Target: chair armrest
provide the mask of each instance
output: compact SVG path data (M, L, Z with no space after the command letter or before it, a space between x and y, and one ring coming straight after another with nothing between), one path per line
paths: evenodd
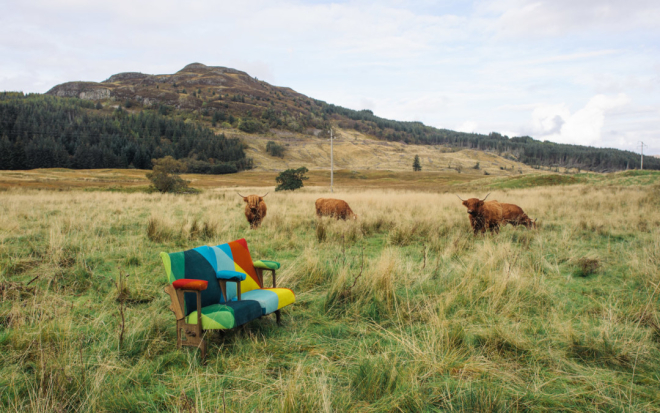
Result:
M172 304L170 308L175 314L177 321L183 320L185 317L184 300L184 293L195 293L196 297L196 301L198 324L201 329L201 292L207 288L209 282L202 280L181 279L165 287L165 291L171 298Z
M246 274L241 272L226 270L216 271L216 278L218 279L236 281L234 280L240 281L244 281L246 278Z
M275 261L265 260L260 260L253 262L255 269L260 268L258 269L276 270L280 268L280 263Z
M218 278L218 283L220 287L221 291L221 293L225 301L225 303L228 303L228 300L226 290L227 292L226 286L227 282L235 282L237 285L236 290L237 288L237 300L240 301L241 299L241 293L240 284L241 280L240 280L235 277L230 279L226 279ZM243 273L238 273L241 274Z
M264 286L263 275L263 271L269 271L272 273L273 287L271 288L276 288L276 271L275 269L267 268L261 268L255 267L255 270L260 281L261 285L262 288L266 288Z
M203 280L191 279L179 279L172 283L173 288L178 289L192 290L201 291L206 290L208 286L208 281Z

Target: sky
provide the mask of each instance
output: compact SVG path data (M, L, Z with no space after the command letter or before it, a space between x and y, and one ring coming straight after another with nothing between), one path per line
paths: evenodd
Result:
M330 2L321 0L301 1L248 0L234 1L114 0L105 2L82 0L0 0L0 90L43 93L66 80L102 81L118 72L173 73L193 62L236 68L277 86L286 86L311 97L357 110L370 109L378 116L467 132L489 133L495 131L508 136L528 135L541 140L639 151L643 141L645 154L660 154L660 0L549 0L405 1L399 0Z

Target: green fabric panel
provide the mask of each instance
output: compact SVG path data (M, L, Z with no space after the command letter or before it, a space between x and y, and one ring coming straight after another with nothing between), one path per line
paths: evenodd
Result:
M234 310L230 307L220 304L216 304L208 306L202 308L202 328L206 330L221 329L229 329L235 327L235 321ZM188 315L186 322L190 324L197 324L197 312L195 311Z
M160 256L163 262L168 280L169 284L175 281L172 276L171 266L171 262L169 254L166 253L161 251Z
M255 268L267 269L276 270L280 268L280 263L275 261L265 260L260 260L253 263L253 264Z
M185 269L185 259L184 252L178 252L169 254L171 263L171 272L172 274L170 283L178 279L186 278Z

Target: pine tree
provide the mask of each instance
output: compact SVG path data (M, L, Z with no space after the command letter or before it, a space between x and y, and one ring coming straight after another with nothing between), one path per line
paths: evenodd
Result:
M422 169L419 156L417 155L416 154L414 159L413 166L413 170L416 171L421 171Z

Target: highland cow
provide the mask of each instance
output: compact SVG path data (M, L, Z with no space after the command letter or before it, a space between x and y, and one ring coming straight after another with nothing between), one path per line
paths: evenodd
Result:
M503 216L502 207L500 203L496 201L484 202L489 195L489 194L482 200L475 198L464 200L458 197L467 209L468 214L470 215L469 219L475 235L479 232L485 233L486 230L499 232L499 228L502 222Z
M268 193L262 196L256 195L250 195L246 197L240 194L238 195L244 198L242 199L246 202L245 211L245 215L250 225L250 229L256 229L261 225L262 221L265 217L267 212L267 207L265 202L263 199Z
M514 204L500 203L502 207L502 225L506 225L508 223L513 226L522 225L528 228L536 228L536 220L532 221L522 209L518 206Z
M332 199L320 198L315 201L316 211L317 217L328 216L333 217L337 219L341 219L345 220L350 217L350 218L357 219L357 215L352 211L350 207L345 201L337 199Z

